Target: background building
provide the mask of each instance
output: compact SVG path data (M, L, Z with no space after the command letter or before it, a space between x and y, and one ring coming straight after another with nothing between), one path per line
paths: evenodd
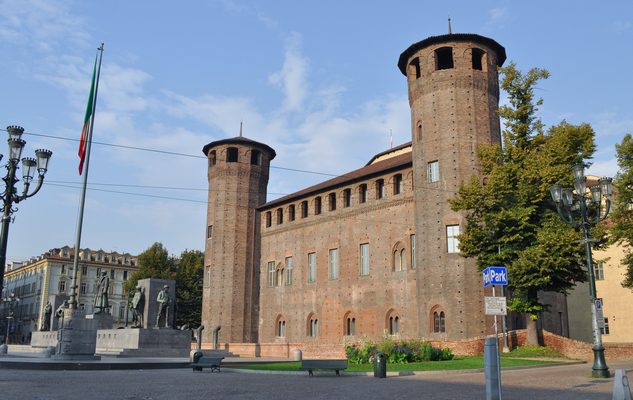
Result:
M11 343L28 342L31 332L42 326L44 311L47 301L51 302L54 311L69 296L72 283L74 248L64 247L52 249L41 255L25 262L9 264L5 277L5 286L2 297L7 297L12 293L19 299L14 308L14 326L10 327L10 339ZM123 292L123 284L133 272L138 270L138 258L127 253L107 252L100 250L82 249L79 256L79 269L77 285L79 307L85 310L88 314L92 313L93 299L97 278L103 270L109 273L110 281L109 293L110 311L114 318L115 325L123 325L125 319L126 303L126 296ZM3 302L0 306L0 316L3 320L0 324L0 333L3 337L7 330L7 318L10 306Z

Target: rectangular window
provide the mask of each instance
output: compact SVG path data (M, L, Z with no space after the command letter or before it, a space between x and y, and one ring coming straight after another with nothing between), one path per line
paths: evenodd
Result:
M268 286L270 287L274 287L275 285L275 262L273 261L269 261L267 265L268 265Z
M330 249L329 252L329 266L328 273L329 279L334 280L339 278L339 258L338 249Z
M87 266L82 266L82 276L86 276L87 274Z
M124 318L125 307L123 306L122 305L119 309L119 320L125 319Z
M604 328L601 328L601 332L603 335L607 335L610 334L609 325L609 321L608 317L605 317L604 320Z
M393 187L393 195L397 195L403 192L403 182L402 175L398 174L394 176Z
M59 288L58 286L59 292L65 292L66 284L65 280L61 280L60 282L59 280Z
M321 214L322 206L322 201L321 197L316 197L314 201L314 209L315 215L317 215Z
M65 274L66 270L66 266L63 264L62 263L61 270L61 274Z
M312 283L316 281L316 267L317 269L316 260L316 253L313 252L308 254L308 283Z
M301 217L303 218L307 218L308 216L308 203L307 201L303 201L301 204Z
M80 286L80 293L82 294L86 294L86 283L84 282L82 282Z
M213 234L213 225L209 225L207 231L207 237L208 239L212 238Z
M288 208L288 217L289 221L294 221L295 219L295 205L290 205Z
M416 269L416 235L411 233L410 238L411 257L410 264L412 269Z
M97 268L96 273L97 278L101 276L101 268Z
M286 280L285 284L287 285L291 285L292 283L292 267L293 269L292 257L286 257L285 260Z
M360 275L363 276L369 275L369 246L368 242L360 245Z
M446 225L447 248L447 253L459 253L459 241L457 237L460 233L460 225Z
M125 282L128 278L128 271L124 271L123 274L123 279Z
M271 227L272 223L272 215L270 211L267 211L265 215L266 227Z
M343 193L344 193L344 199L343 206L346 207L350 207L351 205L351 189L345 189Z
M598 263L594 263L594 270L595 280L604 280L604 266L602 262L596 262Z
M439 162L437 161L433 161L428 163L427 172L427 178L428 182L438 182L439 180Z
M283 224L283 210L282 208L278 208L276 212L277 222L278 225Z
M115 276L115 271L113 268L110 272L110 279L114 280Z

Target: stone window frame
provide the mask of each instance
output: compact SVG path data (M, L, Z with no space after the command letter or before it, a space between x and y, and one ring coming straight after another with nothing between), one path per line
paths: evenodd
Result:
M346 336L356 336L356 316L354 312L350 310L345 313L343 319L343 335Z
M276 319L275 322L275 336L279 338L286 337L286 323L285 319L282 314L279 314Z
M320 215L322 212L322 200L321 196L316 196L313 201L314 209L314 214L316 215Z
M329 280L338 280L340 275L339 248L333 248L328 250L328 276Z
M281 262L279 263L278 263L275 269L275 286L278 287L285 285L285 270L284 266Z
M276 211L276 221L277 225L279 225L283 224L283 209L282 207L278 207Z
M317 253L315 252L309 252L308 255L307 281L309 283L314 283L316 282L317 274Z
M331 211L335 211L337 207L336 200L336 193L334 192L332 192L328 194L328 210Z
M296 208L294 204L290 204L288 207L288 218L289 222L291 222L295 220L296 216Z
M82 282L80 285L80 294L86 294L87 292L87 284L86 282Z
M386 189L385 180L382 178L375 180L375 184L376 198L377 200L384 199L386 194Z
M392 248L391 267L392 272L401 272L407 270L406 263L406 255L405 248L401 242L397 242Z
M301 205L301 218L307 218L309 215L309 207L308 202L309 201L305 200L300 203Z
M604 280L604 263L602 262L594 262L593 266L594 268L594 276L596 281L600 280Z
M343 207L346 208L350 207L352 202L352 190L349 188L347 188L343 190Z
M308 316L306 323L306 336L314 338L318 337L319 330L317 313L311 312Z
M370 255L369 242L359 244L359 272L360 276L370 276Z
M446 313L445 308L438 304L432 307L429 313L429 327L430 333L435 334L446 334Z
M401 319L398 312L392 308L386 313L385 318L385 329L387 334L391 336L399 336L401 333Z
M285 263L285 269L286 273L285 280L285 285L288 285L287 286L292 284L292 279L293 261L293 257L291 256L287 256L284 261Z
M266 265L267 265L268 279L268 287L271 288L276 286L275 282L276 276L275 265L275 261L268 261Z
M460 235L461 229L459 224L447 224L445 228L446 240L446 245L447 253L452 254L456 254L460 253L459 244L459 240L457 236Z
M60 280L58 283L58 292L62 293L66 291L66 281L64 280Z
M403 193L404 193L404 184L403 175L400 173L393 175L393 195L399 195Z
M432 160L434 161L429 161L427 164L427 181L428 183L432 183L439 182L440 180L440 175L439 160Z
M409 235L410 249L410 261L411 269L416 269L416 254L417 250L416 239L416 234L414 233Z

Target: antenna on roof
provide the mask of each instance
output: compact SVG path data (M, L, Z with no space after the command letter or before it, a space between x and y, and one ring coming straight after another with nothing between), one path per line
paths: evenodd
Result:
M239 137L240 137L244 136L242 134L242 129L243 123L241 120L240 125Z
M448 18L448 34L452 34L451 21L450 15Z

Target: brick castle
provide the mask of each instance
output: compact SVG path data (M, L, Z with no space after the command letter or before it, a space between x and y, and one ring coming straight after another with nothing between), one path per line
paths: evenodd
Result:
M209 200L206 238L203 312L204 342L218 346L222 343L275 343L332 344L363 337L378 339L387 335L403 338L424 338L432 340L460 340L492 332L492 318L484 315L482 280L474 260L461 257L457 238L465 223L464 214L451 211L447 200L455 196L460 184L480 172L476 151L480 144L500 144L498 69L506 59L505 49L493 39L474 34L452 34L430 37L412 45L401 54L397 67L407 79L411 117L411 142L373 156L365 167L266 203L269 167L276 154L270 146L240 136L208 143L203 150L208 159ZM543 323L550 332L562 333L567 310L554 307ZM516 316L510 319L510 328L521 328L522 320Z

